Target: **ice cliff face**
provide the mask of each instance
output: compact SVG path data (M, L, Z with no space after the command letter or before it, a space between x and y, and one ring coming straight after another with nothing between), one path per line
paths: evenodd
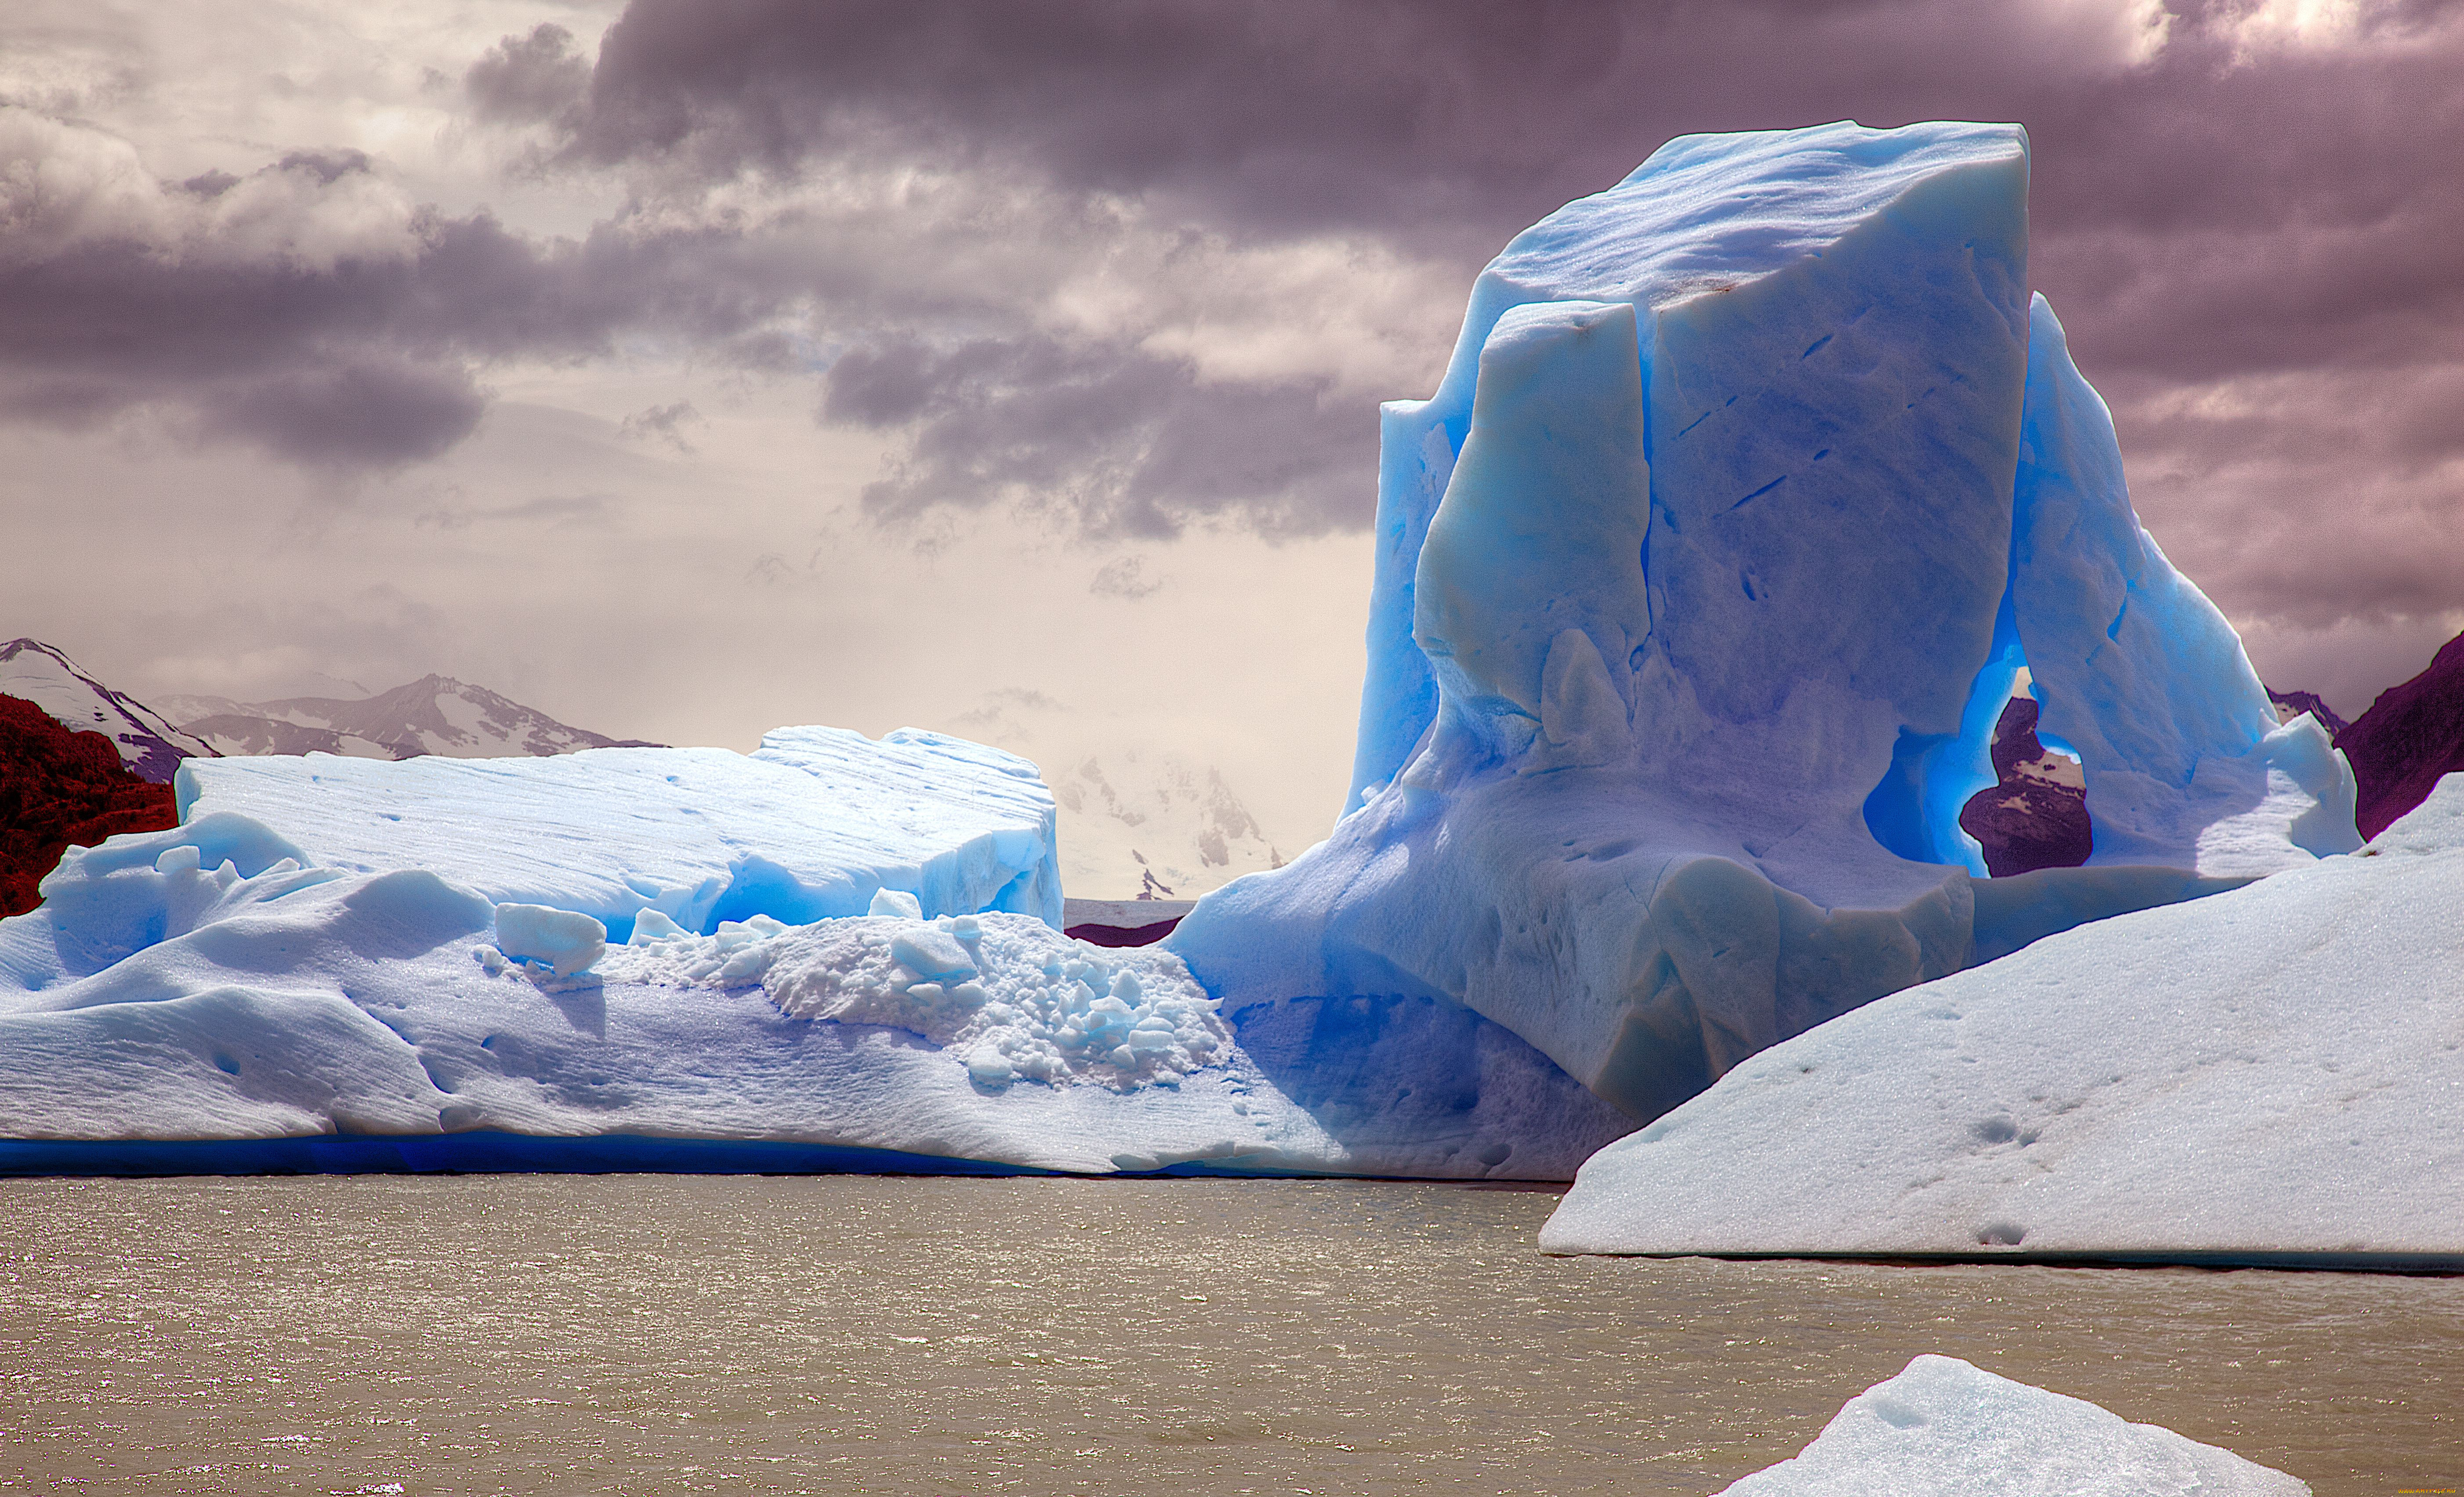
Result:
M1286 870L1241 880L1204 900L1170 940L1226 1006L1402 994L1458 1001L1507 1026L1635 1116L1662 1112L1752 1052L1864 1002L2090 917L2184 897L2354 847L2351 777L2313 722L2279 727L2231 627L2136 522L2105 407L2074 368L2050 307L2026 292L2027 142L2017 126L1936 122L1882 132L1850 125L1673 141L1616 188L1571 205L1517 237L1479 278L1453 362L1433 399L1385 407L1375 578L1353 799L1331 839ZM2021 669L2032 670L2048 737L2080 758L2097 831L2092 866L1995 889L1957 815L1988 784L1992 726Z

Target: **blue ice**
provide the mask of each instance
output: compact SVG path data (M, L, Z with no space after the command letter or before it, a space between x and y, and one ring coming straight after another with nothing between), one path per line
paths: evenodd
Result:
M1615 188L1570 205L1516 237L1478 279L1454 356L1435 397L1386 406L1367 672L1352 797L1331 839L1285 869L1242 879L1201 901L1170 942L1228 1005L1404 995L1464 1002L1638 1117L1664 1112L1751 1052L1885 993L1954 971L2079 920L2190 896L2352 847L2350 773L2315 731L2278 727L2233 630L2137 524L2105 407L2072 366L2050 310L2026 290L2028 142L2016 124L1928 123L1883 131L1843 124L1673 141ZM2099 867L1990 883L1956 813L1991 777L1991 726L2026 668L2047 725L2086 765Z

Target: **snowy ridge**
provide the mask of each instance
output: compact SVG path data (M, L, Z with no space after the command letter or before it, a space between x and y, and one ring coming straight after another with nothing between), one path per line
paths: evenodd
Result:
M1213 766L1199 767L1174 754L1150 755L1132 748L1105 759L1089 754L1045 773L1067 824L1062 848L1068 886L1108 896L1190 899L1244 873L1281 867L1286 859Z
M175 726L160 713L100 683L74 664L61 650L28 637L0 644L0 693L31 701L72 730L100 732L117 743L125 768L155 784L169 782L184 758L215 756L218 750L200 737Z
M432 673L415 682L362 699L301 697L249 704L208 695L165 698L168 707L183 714L187 731L210 742L225 755L331 753L349 757L400 760L427 754L459 759L561 755L587 748L657 745L617 739L567 725L491 691Z
M1050 798L1027 763L999 750L910 729L874 740L843 729L776 729L750 757L712 748L615 748L537 758L460 759L430 755L396 762L337 758L228 758L191 762L177 781L184 817L231 811L277 831L315 865L363 871L426 869L501 903L533 904L592 916L624 940L646 909L698 934L758 914L795 923L863 913L883 887L913 893L932 915L1006 909L1058 924L1062 912Z
M1137 728L1110 715L1080 713L1038 692L1013 689L994 693L956 721L969 736L1027 757L1040 766L1060 809L1063 877L1076 896L1102 899L1191 900L1243 874L1280 867L1287 860L1217 768L1139 741Z

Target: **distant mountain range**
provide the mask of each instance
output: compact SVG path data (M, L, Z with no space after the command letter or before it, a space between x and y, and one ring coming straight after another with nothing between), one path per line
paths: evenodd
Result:
M210 695L170 695L151 707L104 685L50 644L23 637L0 646L0 693L31 701L72 730L100 732L115 742L127 770L151 782L167 782L184 758L325 752L351 757L398 760L429 755L458 758L542 757L599 747L657 746L641 740L618 739L569 725L479 687L437 674L361 700L309 696L251 704Z
M952 730L1028 758L1039 766L1058 804L1059 858L1066 889L1103 901L1189 901L1244 873L1280 867L1287 859L1218 768L1151 745L1135 724L1103 713L1079 710L1036 692L1004 688L952 721Z
M322 752L372 759L549 757L589 747L658 746L578 729L485 689L436 674L366 698L299 697L253 703L208 695L167 695L151 707L103 684L48 643L25 637L0 644L0 694L32 702L63 726L110 738L128 773L165 784L185 758ZM957 722L959 729L1039 760L1060 806L1065 883L1119 899L1184 901L1248 871L1281 866L1285 859L1216 768L1069 731L1079 715L1035 693L1001 692ZM2359 787L2359 828L2368 837L2421 802L2442 774L2464 770L2464 635L2457 636L2421 674L2384 693L2349 725L2311 693L2270 691L2282 716L2314 714L2351 761ZM1983 846L1995 874L2076 863L2087 854L2090 830L2076 762L2046 751L2034 735L2035 703L2014 699L1997 727L1994 759L2000 783L1972 799L1960 822Z
M2277 708L2280 721L2288 721L2305 712L2314 716L2332 737L2341 734L2350 725L2335 713L2317 694L2304 691L2278 692L2271 688L2268 693L2272 702Z
M251 704L205 694L163 697L164 711L221 755L332 753L350 757L398 760L429 755L457 758L547 757L585 748L659 745L615 738L570 726L485 689L433 673L403 687L359 700L303 696Z
M1280 867L1286 860L1215 767L1194 765L1177 756L1143 754L1133 747L1102 759L1090 754L1064 763L1040 763L1059 807L1065 887L1101 891L1106 896L1148 900L1189 900L1246 872Z

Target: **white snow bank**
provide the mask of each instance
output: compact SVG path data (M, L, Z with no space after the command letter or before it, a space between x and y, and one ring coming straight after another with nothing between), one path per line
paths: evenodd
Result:
M910 892L934 915L1002 909L1058 924L1062 914L1052 800L1030 762L999 750L919 730L898 730L876 741L844 729L805 727L774 730L751 757L713 748L608 748L540 759L368 760L323 756L190 760L175 781L184 820L224 811L243 815L275 831L309 864L357 872L421 867L504 903L536 905L593 916L621 942L645 909L696 932L759 914L793 923L866 913L877 890Z
M1851 1398L1802 1454L1733 1483L1719 1497L2307 1497L2309 1486L2291 1476L2151 1424L2130 1423L2098 1405L1994 1376L1957 1358L1920 1354L1901 1374Z
M1167 952L1081 945L1029 916L1001 912L923 921L913 895L881 891L867 914L793 927L759 914L695 936L652 908L639 913L629 946L602 950L599 923L572 912L502 903L420 869L373 873L299 867L297 847L248 818L218 811L178 828L74 851L48 884L45 905L0 927L0 1140L255 1140L345 1134L418 1137L429 1167L457 1167L453 1137L477 1134L470 1168L502 1156L499 1134L604 1139L621 1161L628 1139L816 1144L1084 1173L1194 1165L1234 1171L1561 1178L1626 1125L1513 1036L1458 1008L1415 1003L1278 1008L1244 1037Z
M2355 855L2329 858L2233 892L2075 929L1987 965L1891 996L1753 1057L1697 1098L1591 1159L1539 1239L1545 1251L1641 1253L2073 1254L2355 1260L2464 1256L2464 776L2448 776L2426 804Z

